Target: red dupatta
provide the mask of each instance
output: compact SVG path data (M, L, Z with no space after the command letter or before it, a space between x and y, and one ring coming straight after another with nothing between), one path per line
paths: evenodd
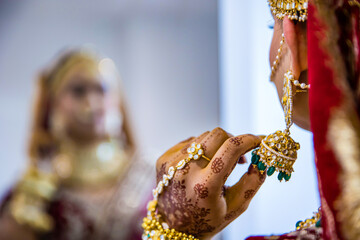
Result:
M360 132L359 65L360 34L359 23L359 3L355 1L329 0L315 0L309 5L308 28L308 50L309 80L311 87L309 95L311 126L313 133L319 184L319 190L321 198L322 214L323 239L360 239Z
M360 80L360 25L359 20L360 14L360 2L353 0L309 0L307 28L308 44L308 75L311 86L309 93L310 118L313 135L321 203L322 218L321 220L322 230L318 231L315 227L278 236L271 236L267 237L261 236L247 238L251 240L275 239L279 240L300 239L345 239L356 240L360 239Z

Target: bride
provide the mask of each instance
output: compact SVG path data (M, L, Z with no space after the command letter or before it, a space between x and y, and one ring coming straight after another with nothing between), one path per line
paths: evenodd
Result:
M12 188L5 200L0 205L0 239L132 239L141 239L141 214L147 195L148 183L147 178L152 175L152 167L138 155L126 109L122 87L115 65L110 58L102 58L84 49L73 49L62 53L55 62L43 71L38 80L38 89L29 144L29 161L26 172Z
M275 85L284 110L286 129L264 137L247 134L234 136L219 128L185 140L172 147L158 159L156 167L158 185L153 191L153 200L149 202L147 215L143 223L143 239L209 239L219 232L246 210L251 200L268 176L276 177L281 181L290 181L296 164L297 152L301 145L291 138L290 128L293 123L313 133L321 206L316 214L296 224L296 231L279 236L260 237L250 237L250 239L360 239L360 101L359 9L360 3L353 0L347 1L268 0L275 22L273 36L270 50L271 78ZM242 156L252 150L251 163L248 170L236 184L230 187L223 186L236 164L242 160Z

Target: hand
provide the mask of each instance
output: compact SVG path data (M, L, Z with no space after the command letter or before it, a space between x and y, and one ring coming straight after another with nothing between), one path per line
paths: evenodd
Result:
M181 142L170 149L157 160L157 181L161 180L163 176L171 166L175 166L178 162L187 157L187 149L192 142L201 143L206 157L211 158L210 162L203 158L196 161L192 159L182 170L177 170L174 177L164 191L159 197L158 208L159 212L170 227L202 239L210 238L220 231L240 215L246 210L252 198L265 180L265 173L261 174L256 167L250 166L248 170L234 186L226 187L224 185L228 177L243 155L260 144L262 138L252 135L242 135L234 137L229 134L220 128L216 128L210 132L206 132L195 138L193 137Z

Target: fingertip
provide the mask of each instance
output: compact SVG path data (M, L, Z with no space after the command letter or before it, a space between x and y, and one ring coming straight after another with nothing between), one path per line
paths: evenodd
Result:
M266 136L266 135L257 135L257 138L258 136L261 140L267 137Z
M252 175L254 174L259 176L259 179L262 184L265 181L266 177L266 168L264 171L260 171L257 166L258 165L250 164L249 168L248 169L248 175Z
M257 167L256 165L252 164L250 164L248 170L248 174L260 174L260 172Z

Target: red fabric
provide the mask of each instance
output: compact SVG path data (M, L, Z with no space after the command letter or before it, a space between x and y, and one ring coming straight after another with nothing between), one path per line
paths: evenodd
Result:
M340 188L338 180L340 167L334 154L333 150L330 146L327 139L328 133L328 125L331 114L331 111L334 107L339 106L342 99L340 91L336 87L334 81L333 68L328 67L329 57L322 47L324 38L326 38L326 28L318 18L316 10L314 6L310 3L309 7L308 24L308 62L309 68L308 72L309 82L311 85L309 92L309 99L311 126L313 134L316 159L316 165L318 173L319 186L319 190L321 197L323 218L322 223L324 234L323 239L336 239L335 236L341 236L333 221L333 216L326 215L335 213L334 203L340 192ZM324 211L328 205L331 212Z
M256 236L254 237L250 237L245 240L261 240L268 239L268 237L260 236ZM275 240L292 240L297 238L295 237L289 237L285 235L281 235L283 236L278 236L280 237Z
M81 233L81 237L77 237L78 240L98 240L100 235L102 240L110 239L114 239L110 232L100 233L96 231L94 219L89 218L81 205L79 205L65 198L61 198L53 201L49 204L48 214L53 218L55 226L53 230L45 234L37 234L37 239L42 240L68 240L70 229L76 228ZM142 220L147 211L145 201L132 219L130 219L131 223L129 233L125 238L128 240L141 240L142 231L141 227ZM0 217L2 217L8 209L9 205L13 196L13 190L11 190L0 200ZM70 216L71 219L78 219L76 226L73 226L74 222L68 221Z
M360 66L360 37L359 8L356 6L351 6L348 1L338 0L326 1L322 2L324 9L320 9L326 13L322 16L311 0L309 4L307 26L308 48L308 79L311 86L309 93L309 100L311 127L313 134L315 155L322 209L322 234L317 232L315 235L311 235L313 239L346 239L341 229L343 223L338 221L339 211L335 205L342 193L342 183L340 177L343 173L340 163L340 159L336 158L334 146L331 145L329 137L329 123L334 115L337 108L344 108L344 99L353 100L359 118L360 114L360 97L356 90L359 86ZM268 237L251 237L247 240L282 239L297 239L293 233L280 236ZM336 71L338 65L342 66L344 71L340 73ZM351 92L347 91L344 87L340 88L339 82L341 82L342 86L347 85ZM339 40L334 43L329 44L328 39ZM303 236L298 232L300 239L311 239ZM339 32L331 32L337 28ZM350 40L354 47L347 42ZM339 54L333 50L338 50Z
M322 233L320 229L315 227L310 228L299 231L296 231L278 236L265 236L267 237L261 236L255 236L247 238L246 240L294 240L300 240L298 239L305 240L318 240L322 239Z
M325 6L328 7L324 15L320 16L318 10L311 3L310 6L308 20L308 55L309 81L311 85L309 100L310 110L311 124L314 140L314 146L317 160L316 163L318 174L319 184L319 188L322 204L322 213L323 239L345 239L344 233L341 232L342 224L339 219L341 208L335 208L335 202L339 200L342 195L342 183L340 177L345 173L340 164L341 159L338 159L335 155L335 148L331 145L329 137L329 122L338 113L334 110L341 109L350 109L354 107L354 112L359 118L360 108L360 100L356 93L356 89L358 89L360 64L359 59L359 42L360 38L359 19L359 10L358 6L353 6L347 1L334 0L333 2L327 2ZM337 40L334 44L327 44L328 37ZM332 32L335 28L339 32ZM342 71L337 72L339 66ZM348 118L352 117L350 112Z

